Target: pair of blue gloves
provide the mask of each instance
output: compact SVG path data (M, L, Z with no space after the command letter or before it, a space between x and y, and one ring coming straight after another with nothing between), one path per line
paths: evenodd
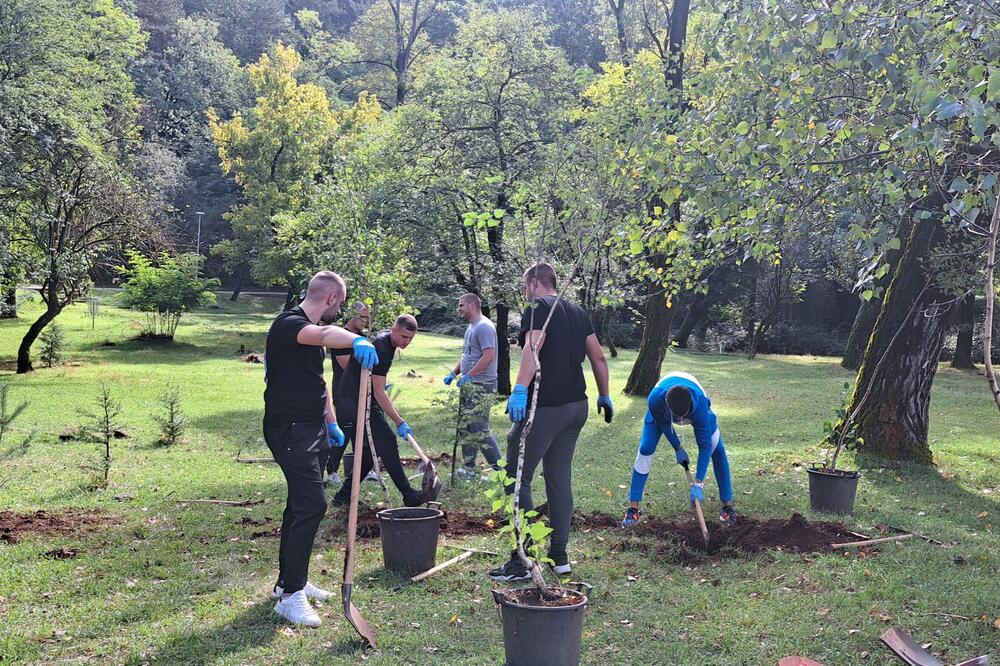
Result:
M328 443L333 447L340 448L344 446L346 442L345 434L335 421L327 424ZM397 428L397 433L401 438L405 439L409 436L413 436L413 431L407 423L403 422Z
M507 410L512 422L522 421L526 417L527 401L527 387L520 384L516 384L513 389L512 393L507 402ZM600 395L597 401L597 410L599 414L603 412L606 423L610 423L613 417L614 411L612 402L609 396L605 395Z
M450 386L456 377L456 375L454 372L450 372L443 380L444 384ZM459 378L457 384L460 387L470 380L469 375L462 374Z
M352 341L352 348L354 357L363 368L370 369L376 365L379 361L377 352L373 345L367 338L358 336ZM326 424L329 445L338 448L345 446L346 440L345 434L336 422Z

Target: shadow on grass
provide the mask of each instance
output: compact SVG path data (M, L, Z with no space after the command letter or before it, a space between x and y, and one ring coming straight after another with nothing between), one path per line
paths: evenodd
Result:
M933 467L913 464L906 464L897 468L888 468L882 461L865 456L859 459L859 468L869 483L883 493L899 501L899 507L903 512L917 508L932 510L937 507L947 511L947 522L965 527L973 532L983 531L986 523L979 517L983 512L997 511L997 501L962 487L953 480L945 478ZM905 518L906 514L902 512L900 518ZM895 481L898 476L902 481Z
M141 655L134 656L124 663L133 666L152 662L166 664L197 664L212 663L236 652L253 649L272 642L276 634L276 619L272 608L273 602L267 601L250 606L230 622L221 627L215 626L203 630L193 629L176 633L159 646Z

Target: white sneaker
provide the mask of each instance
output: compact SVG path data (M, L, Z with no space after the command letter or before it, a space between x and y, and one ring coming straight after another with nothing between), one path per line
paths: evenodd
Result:
M330 592L312 585L308 580L302 591L303 591L308 599L324 603L334 595ZM276 599L280 599L283 592L283 587L275 585L272 592L272 597Z
M338 473L334 472L329 474L325 482L327 486L338 485L342 485L343 482L341 478Z
M318 627L321 623L321 619L310 604L303 589L283 599L279 599L274 608L275 612L293 624L311 627Z
M376 474L374 470L371 470L367 475L364 480L380 481L380 475Z
M456 469L456 475L461 478L467 480L476 480L481 479L476 469L470 469L464 466Z

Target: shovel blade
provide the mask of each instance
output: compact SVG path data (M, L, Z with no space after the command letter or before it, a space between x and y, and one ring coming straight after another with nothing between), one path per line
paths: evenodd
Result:
M436 500L441 490L441 483L438 478L436 468L433 462L428 461L428 465L424 471L422 482L422 490L424 494L424 501L428 502Z
M376 643L374 631L351 601L352 590L353 584L342 584L343 610L346 618L355 630L368 644L372 648L376 648Z

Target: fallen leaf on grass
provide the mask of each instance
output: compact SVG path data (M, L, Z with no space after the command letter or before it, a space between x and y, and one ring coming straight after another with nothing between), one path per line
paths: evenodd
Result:
M989 514L989 512L988 511L984 511L977 515L978 518L986 518Z
M998 630L1000 630L1000 618L998 618L994 621L993 626Z
M633 582L637 581L639 576L627 575L627 580Z
M457 614L453 614L449 620L449 624L454 625L458 625L462 623L462 620L459 618Z
M293 637L297 636L297 631L293 628L289 626L283 626L278 629L278 632L285 636L289 637Z

